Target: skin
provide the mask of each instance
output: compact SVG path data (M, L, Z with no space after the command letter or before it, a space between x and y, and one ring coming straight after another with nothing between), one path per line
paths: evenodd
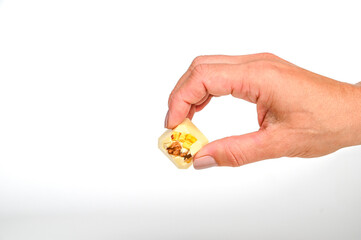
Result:
M239 56L202 56L195 58L187 71L180 79L170 95L168 104L169 108L166 118L165 124L167 128L172 129L182 122L187 117L191 119L195 113L202 110L209 102L213 96L219 96L230 95L257 104L258 123L260 127L258 131L240 136L232 136L217 140L206 145L194 157L195 162L206 156L212 157L218 166L230 166L234 167L266 159L285 157L299 157L308 158L322 156L336 151L341 148L361 144L361 84L352 85L334 80L308 71L269 53L256 54Z

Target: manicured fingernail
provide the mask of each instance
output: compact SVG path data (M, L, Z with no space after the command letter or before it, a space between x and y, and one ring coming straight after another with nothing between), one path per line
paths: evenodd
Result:
M169 112L168 110L165 118L164 127L167 128L168 122L168 118Z
M206 156L202 157L195 159L193 164L194 168L200 170L198 169L203 169L213 167L218 165L214 158L210 156Z

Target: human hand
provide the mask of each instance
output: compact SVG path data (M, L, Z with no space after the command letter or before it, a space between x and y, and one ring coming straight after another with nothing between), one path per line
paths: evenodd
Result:
M272 54L264 53L258 54L238 56L202 56L195 59L187 71L181 78L170 95L168 104L169 110L166 117L165 126L172 129L187 117L191 119L196 112L202 110L209 102L213 96L221 96L231 94L235 97L257 104L258 121L260 129L256 132L238 136L227 137L210 143L203 147L194 158L194 168L199 169L215 166L239 166L261 160L282 157L302 157L307 158L325 155L344 147L361 144L361 87L337 81L308 71L290 63Z

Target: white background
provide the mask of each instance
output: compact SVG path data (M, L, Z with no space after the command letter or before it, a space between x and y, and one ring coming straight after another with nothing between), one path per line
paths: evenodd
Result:
M240 55L261 52L272 52L302 67L338 80L353 83L361 81L360 65L361 43L360 28L361 22L358 1L144 1L89 0L0 0L0 240L27 239L258 239L361 239L361 147L343 149L331 155L315 159L286 158L264 161L236 168L215 168L199 171L193 169L179 170L157 149L157 138L164 132L163 123L167 108L167 98L174 85L197 55L216 54ZM256 105L227 97L212 99L209 106L194 117L194 122L210 140L257 130Z

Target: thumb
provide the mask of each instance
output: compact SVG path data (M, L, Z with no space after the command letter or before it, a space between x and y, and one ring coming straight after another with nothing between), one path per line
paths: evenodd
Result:
M228 166L237 167L246 164L266 159L280 157L282 156L279 151L280 145L274 142L274 138L264 130L259 131L239 136L228 137L214 141L204 146L194 157L194 169L202 169L217 166Z

